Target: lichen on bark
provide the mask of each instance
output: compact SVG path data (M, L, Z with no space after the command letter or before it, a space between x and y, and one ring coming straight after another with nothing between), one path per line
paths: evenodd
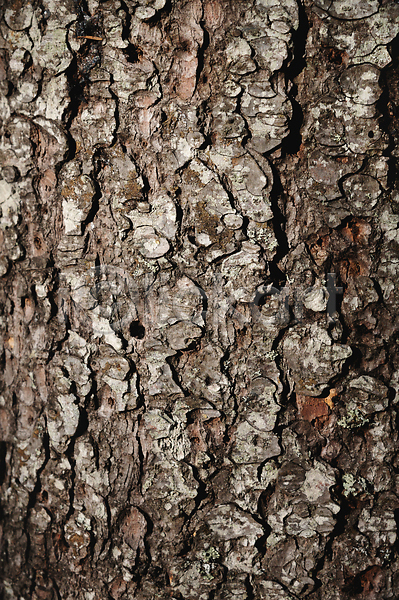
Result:
M8 0L2 4L0 27L0 278L2 380L0 386L1 592L7 600L42 599L275 599L345 600L351 598L396 598L399 583L397 529L398 508L397 411L399 372L397 345L398 187L396 172L398 132L399 4L393 0L123 0Z

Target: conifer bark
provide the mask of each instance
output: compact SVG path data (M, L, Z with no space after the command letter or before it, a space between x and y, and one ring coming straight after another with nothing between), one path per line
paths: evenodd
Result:
M163 598L217 600L332 600L397 598L399 565L397 531L399 502L397 411L399 382L398 337L399 192L397 174L399 47L399 3L384 0L2 0L0 28L0 168L0 336L1 594L6 600L152 600Z

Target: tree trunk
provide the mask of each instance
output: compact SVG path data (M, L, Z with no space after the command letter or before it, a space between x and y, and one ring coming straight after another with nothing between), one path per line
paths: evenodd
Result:
M189 600L396 599L399 591L397 408L399 386L397 277L399 260L399 189L396 176L399 98L399 3L387 0L5 0L0 27L1 134L0 239L2 378L0 401L2 597L8 600L137 600L170 598Z

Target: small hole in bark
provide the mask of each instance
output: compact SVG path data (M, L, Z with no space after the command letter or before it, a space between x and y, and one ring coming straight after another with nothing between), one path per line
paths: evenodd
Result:
M131 336L136 338L139 339L143 339L145 335L145 330L144 326L141 325L139 321L133 321L130 326L130 332Z
M42 245L42 243L39 237L36 236L34 239L34 244L36 249L41 249Z
M142 50L138 47L134 46L133 44L129 44L127 47L122 50L123 53L126 58L127 62L134 64L135 63L139 62L143 55L143 54Z
M184 51L183 52L191 50L190 49L190 42L187 40L183 40L180 46L180 50Z
M327 57L329 61L330 62L337 65L341 65L343 62L343 52L335 48L329 48L327 53Z
M31 55L28 51L26 51L23 58L24 68L24 72L30 67L32 66L33 62Z
M268 299L269 295L263 292L257 292L254 301L255 306L260 307L264 306L266 303Z
M368 133L368 137L371 139L374 138L374 133L373 131L369 131Z
M5 94L6 97L10 97L13 93L14 89L14 84L13 86L12 82L8 81L7 84L7 92ZM5 134L6 136L7 138L7 134Z

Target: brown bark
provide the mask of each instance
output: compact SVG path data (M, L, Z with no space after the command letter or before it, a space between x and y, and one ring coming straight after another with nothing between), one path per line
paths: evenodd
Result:
M399 259L397 150L399 4L391 0L107 0L8 0L2 4L0 31L1 140L0 225L1 386L0 390L1 542L2 598L11 599L147 600L158 598L229 600L309 598L315 600L398 598L398 545L397 408L399 384L397 275Z

